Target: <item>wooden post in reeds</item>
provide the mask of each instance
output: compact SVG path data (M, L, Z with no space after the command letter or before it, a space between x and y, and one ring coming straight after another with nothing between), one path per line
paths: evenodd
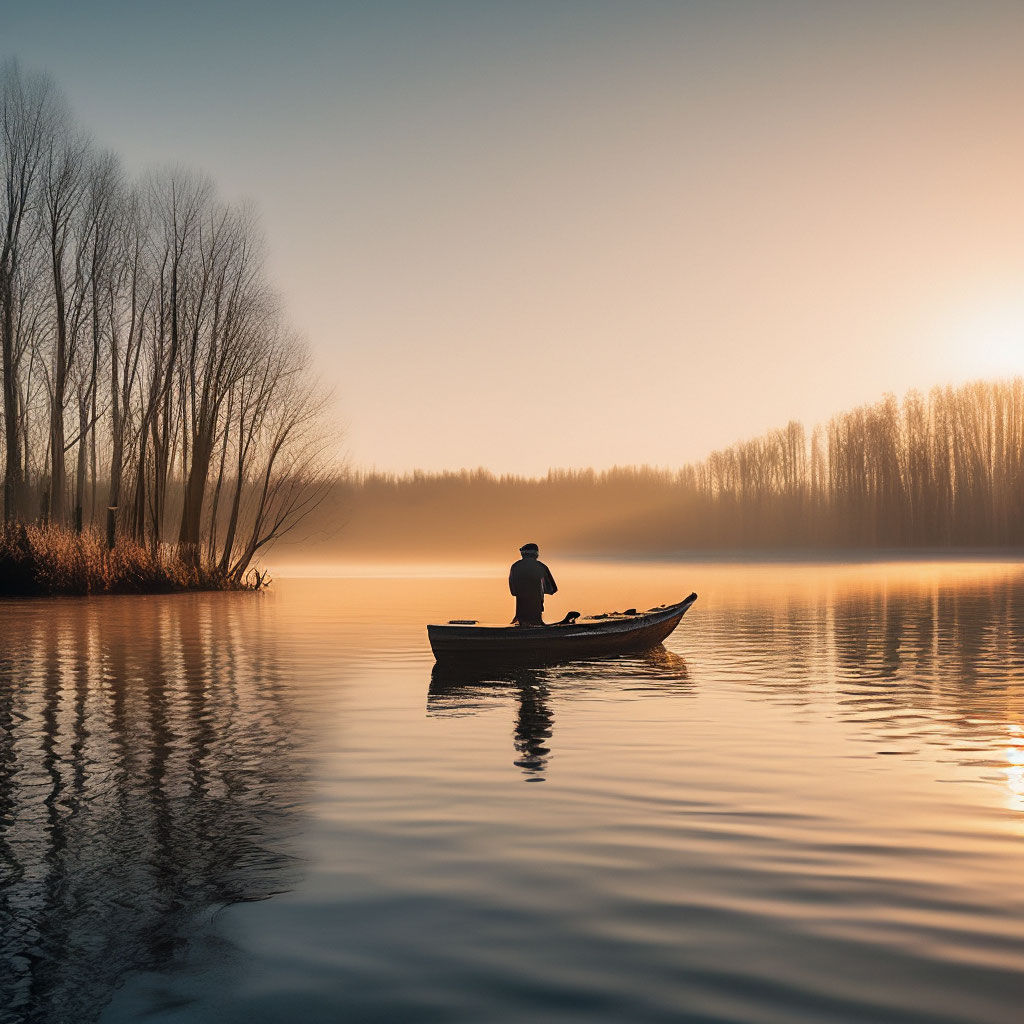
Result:
M106 540L108 550L114 550L116 535L116 518L117 506L107 506L106 531Z

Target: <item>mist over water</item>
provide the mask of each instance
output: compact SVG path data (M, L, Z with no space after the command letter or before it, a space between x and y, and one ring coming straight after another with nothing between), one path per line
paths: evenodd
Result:
M665 558L697 553L708 559L738 552L753 560L767 551L814 552L821 558L856 552L1006 550L1024 548L1024 522L1018 513L1024 491L1024 377L907 393L901 403L894 396L838 414L807 431L798 421L710 453L704 460L674 469L629 465L598 472L592 469L549 470L543 477L498 476L486 470L411 474L347 473L334 483L324 500L272 556L289 562L312 564L334 561L461 562L505 556L530 538L542 540L548 553L586 558Z
M844 565L595 564L552 562L560 587L546 617L655 605L696 590L701 597L665 646L649 653L530 669L482 671L434 667L423 625L455 617L507 622L512 606L499 573L433 579L422 571L278 581L271 592L0 604L5 643L0 659L0 852L0 1020L397 1021L1016 1021L1024 986L1024 900L1019 885L1024 813L1024 572L1017 564L964 562Z

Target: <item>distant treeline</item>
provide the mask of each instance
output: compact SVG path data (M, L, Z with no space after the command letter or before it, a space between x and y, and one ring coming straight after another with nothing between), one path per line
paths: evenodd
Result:
M78 127L62 95L49 77L9 63L0 67L0 371L2 382L3 519L8 539L24 524L39 524L56 532L102 530L110 548L122 537L157 562L167 553L195 570L202 565L226 579L240 581L258 551L286 531L319 501L332 479L322 418L323 400L302 345L283 316L266 271L261 231L250 206L223 202L206 176L171 167L133 180L124 173L116 155L99 147ZM85 551L58 538L31 551L73 550L76 565ZM21 549L35 535L19 531Z
M513 553L526 540L566 554L660 554L690 550L960 547L1024 546L1024 379L908 393L901 403L894 397L840 414L808 434L797 421L753 440L739 443L676 471L647 468L617 468L602 472L559 470L537 479L492 475L484 470L412 475L352 474L337 485L307 539L311 555L359 558L420 557L442 559Z

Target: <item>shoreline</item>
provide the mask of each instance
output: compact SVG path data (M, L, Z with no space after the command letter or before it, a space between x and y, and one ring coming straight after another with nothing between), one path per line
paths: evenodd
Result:
M1024 563L1024 548L929 549L910 548L906 549L850 550L825 550L801 549L781 551L697 551L675 552L658 555L621 554L569 555L553 551L549 557L560 564L643 565L801 566L806 565L865 566L894 564L963 563ZM276 579L441 578L497 578L507 573L507 567L500 557L483 557L477 560L437 562L410 557L403 559L324 560L314 563L289 562L283 559L271 568Z
M86 530L80 533L62 528L29 526L17 524L0 532L0 599L25 600L52 597L137 596L200 592L258 592L270 584L269 573L252 568L240 575L205 562L184 560L173 547L157 552L122 538L110 549L96 530Z
M995 562L1024 561L1024 547L955 547L928 548L908 547L904 548L834 548L820 549L808 548L725 550L687 550L655 554L600 555L596 554L566 556L568 560L596 562L615 561L658 564L687 563L774 564L883 564L895 562Z

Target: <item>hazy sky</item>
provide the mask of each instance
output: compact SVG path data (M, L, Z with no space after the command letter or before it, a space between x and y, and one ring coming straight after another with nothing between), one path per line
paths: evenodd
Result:
M96 138L119 152L130 170L176 161L209 170L227 197L252 197L263 211L275 278L336 394L351 463L390 469L487 466L498 471L541 472L554 465L677 464L795 417L811 422L884 393L1024 369L1024 4L975 2L575 2L568 0L445 2L34 2L0 0L0 54L53 73Z

